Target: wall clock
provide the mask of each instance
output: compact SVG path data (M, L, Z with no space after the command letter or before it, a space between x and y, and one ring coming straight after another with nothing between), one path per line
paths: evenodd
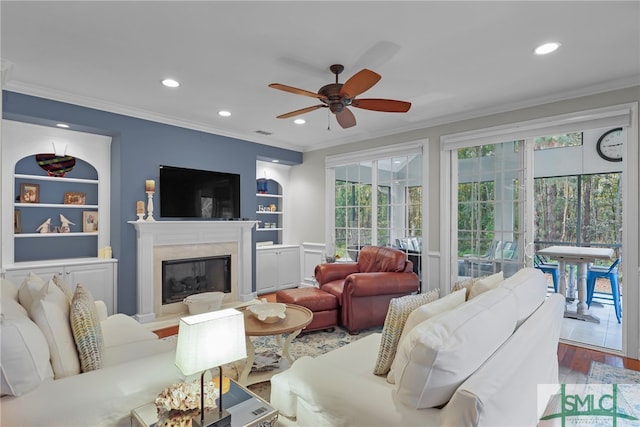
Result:
M596 149L599 156L605 160L614 162L618 162L622 161L623 149L623 138L622 127L613 129L606 132L598 139Z

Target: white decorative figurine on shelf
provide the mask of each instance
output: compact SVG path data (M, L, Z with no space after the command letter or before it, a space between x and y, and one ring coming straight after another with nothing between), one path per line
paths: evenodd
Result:
M76 224L67 219L64 215L60 214L60 218L61 224L60 229L60 233L68 233L71 231L69 225L74 225Z
M43 222L40 226L38 226L36 230L40 232L42 234L50 233L51 232L50 228L51 218L48 218L47 220Z

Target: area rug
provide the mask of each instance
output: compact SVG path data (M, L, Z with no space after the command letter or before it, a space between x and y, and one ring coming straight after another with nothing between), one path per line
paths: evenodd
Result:
M319 331L302 334L295 338L289 348L291 356L295 359L305 356L315 357L341 347L373 333L382 331L382 327L372 328L361 332L357 335L351 335L344 329L337 326L333 332ZM281 355L280 350L275 337L269 336L265 337L251 337L256 353L256 358L261 355L261 366L254 365L253 370L265 370L278 368ZM269 402L270 394L270 382L267 381L248 386L248 388L265 400ZM268 356L272 356L277 355L276 360L272 359L270 365L266 360Z
M640 417L640 372L619 367L611 366L592 360L585 387L585 395L605 396L605 407L609 409L614 404L616 416L612 418L613 413L606 413L607 416L595 416L590 419L591 424L598 427L614 425L623 426L636 426ZM593 407L599 407L602 400L598 400L598 404ZM615 393L613 384L617 384ZM613 419L617 422L612 424Z
M640 372L619 367L610 366L596 361L592 361L590 367L586 382L593 384L640 384Z

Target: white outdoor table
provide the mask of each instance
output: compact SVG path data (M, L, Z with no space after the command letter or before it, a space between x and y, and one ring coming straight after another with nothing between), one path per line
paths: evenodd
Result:
M566 287L567 283L566 264L576 264L578 268L578 301L576 313L565 309L564 317L599 323L601 322L598 317L589 313L589 309L586 303L587 294L586 281L588 264L594 262L598 259L611 259L614 254L613 249L609 248L581 247L567 246L552 246L538 251L537 253L558 261L560 277L559 284L559 293L566 297Z

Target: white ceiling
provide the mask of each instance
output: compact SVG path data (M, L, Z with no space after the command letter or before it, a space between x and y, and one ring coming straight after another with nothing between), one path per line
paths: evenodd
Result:
M286 148L307 151L427 127L436 124L640 84L640 3L636 1L539 2L325 1L311 2L233 1L111 2L4 1L0 2L1 26L1 55L5 89ZM335 81L327 67L337 62L345 66L340 83L365 67L382 74L380 82L358 98L388 98L408 101L414 104L407 114L375 112L352 108L358 125L343 130L325 108L305 114L306 126L294 125L292 119L275 119L280 114L319 103L315 99L267 88L268 83L276 82L315 92L322 86ZM562 42L562 48L549 56L537 57L531 53L536 45L551 40ZM164 77L173 77L182 83L176 90L159 85ZM224 109L233 112L230 118L218 117L217 111ZM257 130L273 133L269 136L258 134Z

